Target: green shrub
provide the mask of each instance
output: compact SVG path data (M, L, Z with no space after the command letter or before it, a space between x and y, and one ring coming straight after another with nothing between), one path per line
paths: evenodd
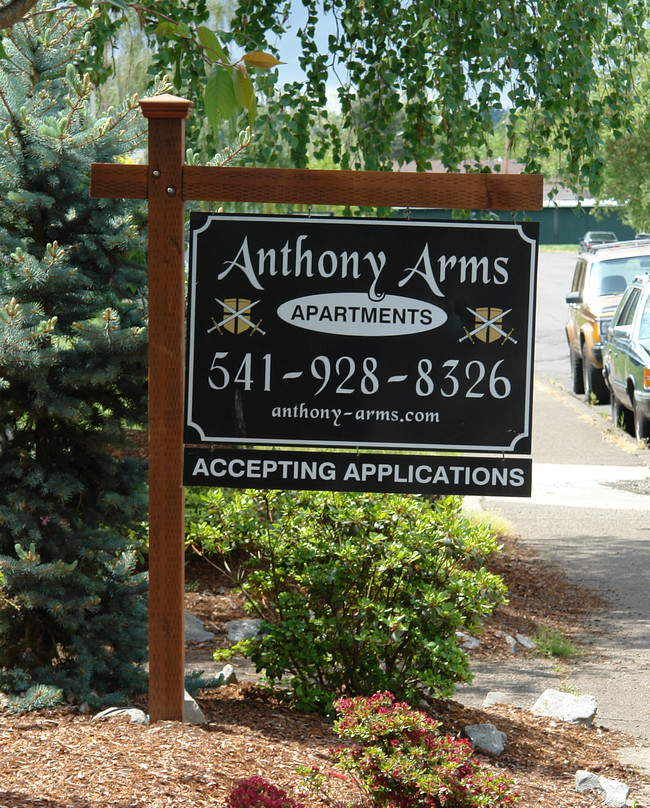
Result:
M505 589L501 579L485 570L484 559L498 548L485 526L471 526L460 514L460 500L452 498L433 503L416 496L311 492L213 492L209 498L209 511L201 523L190 523L190 539L200 552L221 556L225 570L247 598L250 608L265 620L257 638L240 642L226 653L217 651L217 658L244 652L274 685L289 675L292 699L298 708L329 710L337 694L367 695L388 689L400 697L416 703L424 686L435 696L452 695L454 682L471 678L466 653L458 647L455 633L457 629L476 630L481 616L503 601Z
M338 746L330 752L335 763L361 791L365 803L375 808L470 808L481 806L495 808L513 804L519 799L510 780L484 769L472 754L470 742L438 734L438 724L424 714L396 701L391 693L377 693L369 698L340 699L335 706L339 717L333 728L340 738L353 743ZM323 796L328 794L326 776L315 767L299 769L304 776L306 784Z

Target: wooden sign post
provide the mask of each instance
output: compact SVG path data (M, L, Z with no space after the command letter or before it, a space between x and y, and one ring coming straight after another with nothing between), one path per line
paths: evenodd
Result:
M185 120L193 106L189 100L163 95L141 101L142 113L149 120L148 165L93 164L91 168L91 197L148 199L149 209L149 647L150 673L149 706L151 720L182 720L184 685L184 493L183 484L184 329L185 307L185 200L270 202L279 203L485 210L539 210L543 204L542 175L448 174L205 167L185 166Z

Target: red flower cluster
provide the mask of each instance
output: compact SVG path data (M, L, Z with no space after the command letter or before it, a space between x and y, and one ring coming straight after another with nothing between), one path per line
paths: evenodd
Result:
M225 800L226 808L304 808L303 804L297 802L287 794L284 790L269 783L264 778L257 776L252 776L241 781Z
M421 712L413 709L406 703L396 702L391 693L375 693L371 698L362 697L341 699L334 704L339 716L334 729L342 739L353 742L330 750L336 762L360 787L372 808L498 808L514 804L519 798L508 779L481 767L479 761L473 757L469 741L438 734L439 724Z

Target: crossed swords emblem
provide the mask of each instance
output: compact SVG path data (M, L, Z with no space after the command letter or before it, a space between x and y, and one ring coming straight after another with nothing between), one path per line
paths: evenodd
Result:
M486 307L475 310L468 307L468 311L475 316L475 328L469 332L465 327L465 335L459 339L460 343L468 338L472 343L475 336L483 342L493 342L503 336L503 344L509 340L517 345L517 341L512 335L513 329L506 333L501 326L503 317L512 311L512 309L504 310ZM252 327L251 335L257 331L264 336L266 331L260 328L261 320L257 323L252 322L249 316L251 309L259 302L236 298L222 300L214 298L222 306L225 315L222 320L218 322L212 317L213 326L208 329L208 334L217 329L220 333L222 327L234 334L241 333Z
M499 309L486 307L475 310L468 307L468 311L475 316L475 327L471 332L464 328L466 334L458 340L461 342L468 338L472 343L474 335L483 342L491 342L496 341L499 337L503 337L502 345L509 340L516 345L517 341L512 335L513 328L507 334L501 327L503 317L512 311L512 308L505 311Z
M224 317L219 323L212 317L213 326L209 328L207 333L217 330L221 333L222 327L234 334L238 334L252 328L251 335L257 331L264 336L266 332L260 327L261 320L256 324L252 322L249 316L251 310L259 301L251 301L246 299L234 298L223 300L216 298L214 299L223 307Z

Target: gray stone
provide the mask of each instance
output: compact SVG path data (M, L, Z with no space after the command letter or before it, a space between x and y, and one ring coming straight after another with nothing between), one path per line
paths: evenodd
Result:
M227 685L235 683L238 681L236 673L233 666L230 664L226 664L220 674L222 678L221 685Z
M460 631L456 631L456 636L465 650L474 650L480 647L480 641L476 638L472 636Z
M478 749L489 754L498 755L503 753L507 741L507 737L505 733L499 730L492 724L487 724L473 725L465 726L463 732L464 736L470 740L473 749Z
M516 653L518 649L518 644L515 638L510 635L506 634L505 633L504 638L509 648L512 653Z
M184 692L183 711L183 721L186 723L196 724L198 725L206 723L206 719L197 703L187 691Z
M595 774L586 770L578 770L575 775L575 790L582 793L589 791L597 791L601 789L599 777Z
M109 719L110 718L126 716L129 718L130 722L142 725L149 725L149 718L143 711L137 708L122 708L112 707L104 710L94 716L93 721Z
M521 634L517 634L515 638L518 644L522 646L525 650L533 650L537 647L537 643L525 635Z
M215 634L204 629L203 623L199 619L187 612L185 614L185 642L203 642L214 638Z
M262 620L255 618L253 619L246 619L229 621L225 624L228 632L228 641L235 643L241 640L256 637L259 633Z
M504 692L500 691L489 691L485 697L483 703L483 707L487 708L494 705L501 704L510 704L511 700L509 696Z
M600 777L593 773L585 770L577 770L575 777L575 789L579 792L583 792L594 791L603 798L603 805L614 806L617 808L623 808L626 804L630 793L630 789L626 784L604 777Z
M588 726L592 724L598 706L595 697L587 695L577 696L558 690L548 689L539 698L532 707L533 714L540 716L553 717L569 723L582 724Z
M630 793L630 789L626 784L603 777L599 777L599 782L604 794L604 805L613 806L620 808L626 805L628 797Z

